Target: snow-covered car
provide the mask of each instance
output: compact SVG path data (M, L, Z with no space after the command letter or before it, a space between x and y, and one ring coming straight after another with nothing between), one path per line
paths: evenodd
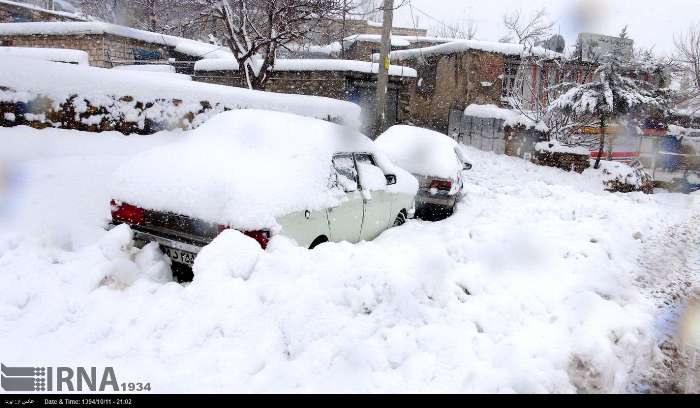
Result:
M423 128L403 125L396 125L384 132L376 141L377 146L387 154L392 162L413 174L419 181L420 187L416 201L416 216L423 219L436 220L450 216L454 211L456 204L463 195L463 171L472 169L472 165L469 161L462 147L454 140L443 134Z
M255 110L239 110L219 114L194 131L183 134L183 140L148 151L133 158L118 169L113 179L112 225L125 224L131 225L138 247L155 241L174 263L173 271L183 280L192 279L191 268L198 253L224 230L235 229L256 240L264 249L273 235L283 235L310 249L327 242L372 240L393 226L402 224L414 214L414 202L419 183L412 175L396 166L365 135L332 123L283 113Z

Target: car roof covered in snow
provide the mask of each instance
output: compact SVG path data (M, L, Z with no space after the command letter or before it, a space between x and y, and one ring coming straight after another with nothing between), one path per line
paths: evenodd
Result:
M397 165L410 172L417 175L453 179L465 167L457 159L456 154L462 155L462 161L466 161L466 155L458 143L446 135L430 130L418 127L402 125L396 125L384 132L376 141L377 146Z
M149 209L178 213L207 221L244 229L277 228L277 218L299 211L324 209L340 204L345 197L343 193L331 187L330 179L333 154L345 152L366 152L375 154L378 164L387 174L397 174L398 184L386 187L389 191L413 194L417 191L417 183L414 177L393 165L366 136L349 128L323 121L290 114L259 110L238 110L217 115L195 130L184 134L181 141L146 152L125 163L114 175L113 198Z

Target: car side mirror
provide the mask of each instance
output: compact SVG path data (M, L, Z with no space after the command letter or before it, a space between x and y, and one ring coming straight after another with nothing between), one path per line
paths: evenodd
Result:
M468 163L464 163L464 167L463 170L467 171L472 169L472 164L467 162Z
M393 185L397 184L397 176L392 174L388 174L386 175L385 176L387 185Z

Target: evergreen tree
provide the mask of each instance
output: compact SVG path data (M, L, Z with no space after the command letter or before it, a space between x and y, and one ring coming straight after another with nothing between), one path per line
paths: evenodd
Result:
M623 119L632 114L648 114L655 111L667 112L670 98L668 91L658 87L658 84L645 80L644 76L639 74L639 68L633 59L627 58L620 43L611 53L603 58L596 70L592 81L584 84L570 83L564 85L568 90L550 104L549 110L562 110L578 117L595 117L599 127L598 155L595 165L596 170L600 167L600 161L603 155L606 141L606 128L611 120ZM620 38L627 38L627 26L622 32Z

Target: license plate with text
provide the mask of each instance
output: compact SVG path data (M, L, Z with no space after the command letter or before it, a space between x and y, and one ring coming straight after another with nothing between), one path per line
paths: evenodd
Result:
M166 247L161 246L162 252L167 256L174 262L175 262L187 265L192 266L197 255L195 254L172 248Z

